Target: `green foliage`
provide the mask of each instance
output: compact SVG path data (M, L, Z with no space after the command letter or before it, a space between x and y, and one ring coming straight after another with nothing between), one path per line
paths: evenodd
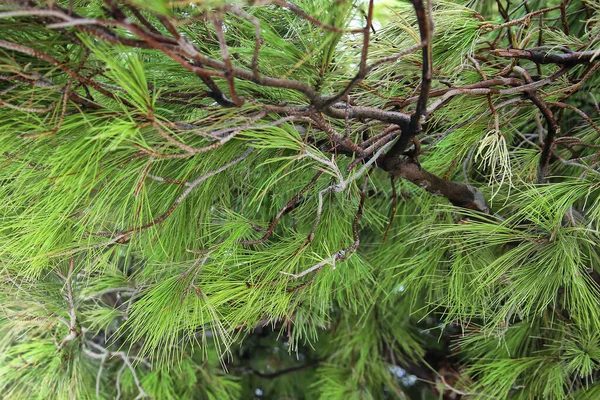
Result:
M389 124L370 118L340 118L304 111L311 101L303 89L269 83L264 77L299 81L322 95L336 95L355 78L361 59L364 33L348 32L364 25L368 1L229 2L220 1L42 2L37 8L62 7L88 19L116 20L112 23L86 22L83 29L52 16L3 15L19 7L3 6L0 15L0 397L8 399L126 398L181 399L294 398L345 399L440 398L453 392L466 398L557 399L600 399L600 191L598 165L599 113L595 95L600 84L596 61L570 67L569 72L536 89L557 117L558 132L546 176L538 178L548 128L539 107L530 101L534 94L495 84L493 94L462 93L447 100L428 117L421 139L418 167L445 179L477 187L492 208L490 215L455 206L405 179L391 178L372 157L357 161L335 147L328 128L358 144L382 132ZM489 29L506 22L495 1L433 1L433 78L429 106L443 97L442 91L495 78L523 78L506 66L520 66L538 81L559 72L561 65L495 57L489 48L532 48L583 51L600 49L600 1L569 1L564 16L559 7L507 28ZM375 66L352 90L347 104L412 114L421 85L421 50ZM420 43L419 21L409 1L376 2L367 61L369 65ZM257 74L235 80L235 91L244 101L234 108L219 105L218 90L233 99L227 72L168 52L183 41L227 69L218 33L220 20L232 67ZM165 34L171 39L157 47L129 44L141 37L125 27L126 19L149 32L146 44ZM532 11L561 5L559 0L527 2L529 8L512 5L513 21ZM25 45L46 55L11 48L2 43ZM212 72L213 88L206 84L207 76L191 67ZM125 14L121 20L111 3Z

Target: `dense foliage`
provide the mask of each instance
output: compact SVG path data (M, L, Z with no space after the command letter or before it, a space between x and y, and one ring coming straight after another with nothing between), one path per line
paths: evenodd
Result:
M600 168L600 2L596 0L467 1L269 0L107 0L0 1L0 397L8 399L142 399L347 399L438 398L600 399Z

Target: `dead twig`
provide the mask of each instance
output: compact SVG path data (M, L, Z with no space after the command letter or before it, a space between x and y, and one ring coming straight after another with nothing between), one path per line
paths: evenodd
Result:
M198 185L213 176L238 163L246 158L255 148L249 147L243 154L233 159L222 166L205 174L186 184L187 188L172 204L168 210L153 220L139 227L132 228L119 232L104 232L91 234L94 236L111 236L115 235L120 238L123 238L134 232L140 232L164 221L167 217L171 215L183 201L194 189Z
M71 281L74 269L74 265L75 261L73 257L69 261L69 267L68 272L66 276L57 269L55 271L65 282L65 295L67 302L69 318L69 332L67 336L66 335L56 349L59 351L69 342L77 338L80 334L77 330L76 310L72 288Z

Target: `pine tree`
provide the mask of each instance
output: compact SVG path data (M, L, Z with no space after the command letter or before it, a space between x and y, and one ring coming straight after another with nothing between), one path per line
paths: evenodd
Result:
M600 0L428 0L245 0L52 0L2 0L0 6L0 397L7 399L474 399L600 399L600 72Z

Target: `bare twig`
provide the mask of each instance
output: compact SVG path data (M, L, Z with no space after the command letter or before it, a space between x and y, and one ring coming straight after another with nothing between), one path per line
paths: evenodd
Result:
M68 307L69 321L69 331L68 335L64 337L62 341L57 348L59 352L68 342L73 340L77 338L79 334L76 327L77 322L76 319L76 311L72 289L71 281L73 273L75 260L72 257L69 261L69 267L68 272L66 276L64 275L57 269L56 272L65 282L65 294L67 302Z
M367 75L367 60L373 16L373 10L374 0L369 0L368 7L368 11L366 19L366 24L363 30L363 42L361 52L361 58L359 64L359 69L357 74L342 92L328 99L321 104L317 104L317 108L322 108L327 107L339 101L347 96L355 85L361 81Z
M132 360L140 363L151 369L153 365L143 358L128 355L128 354L122 351L112 352L96 343L87 340L84 342L83 353L88 357L101 360L99 370L96 379L96 395L98 399L100 392L101 375L105 363L112 357L122 359L123 363L116 376L117 400L121 395L121 389L120 380L125 368L129 368L135 384L140 394L135 398L143 398L150 397L144 390L139 379L135 368L133 367ZM90 350L87 346L92 347L101 353L96 353Z
M362 154L362 149L358 146L349 138L339 133L329 124L325 120L319 113L314 113L310 116L317 124L330 138L335 145L340 146L353 152L358 154Z
M108 351L103 354L103 355L101 359L99 367L96 378L96 387L95 385L96 393L96 398L99 400L101 399L100 393L101 381L102 374L104 367L105 364L110 355Z
M95 236L111 236L116 235L121 238L125 237L133 232L140 232L164 221L168 216L172 214L175 210L192 191L196 186L213 176L238 163L246 158L255 148L249 147L243 154L226 163L222 166L205 174L186 184L187 188L175 201L167 211L151 221L139 227L133 228L120 232L105 232L92 234Z
M308 184L297 193L287 202L285 206L280 209L264 234L261 238L254 240L240 240L240 243L246 245L253 245L261 243L265 241L270 237L273 232L275 227L279 220L284 214L290 210L295 207L296 203L300 200L301 196L309 190L316 183L318 179L323 173L323 171L318 171Z
M297 15L301 18L306 20L324 30L330 31L338 33L359 33L363 32L363 29L354 29L348 30L336 27L331 25L325 24L319 21L305 12L296 5L290 2L283 0L275 0L271 2L280 6L288 9Z
M547 104L562 108L566 108L571 110L575 112L581 116L584 120L590 124L594 129L595 130L600 133L600 127L584 112L578 108L569 104L561 102L547 102Z
M362 215L366 194L366 190L368 179L368 173L365 177L361 192L358 210L353 221L353 234L354 242L347 247L332 254L324 260L297 274L288 273L284 271L280 271L281 274L289 276L296 279L318 271L324 266L330 264L335 271L336 267L336 261L346 261L351 255L355 253L360 243L360 238L358 232L358 221Z
M164 137L169 142L186 151L186 153L167 154L159 153L153 150L134 144L138 148L143 152L157 158L177 159L190 157L202 153L210 151L222 146L231 140L240 132L248 129L258 120L262 118L266 115L266 112L262 111L256 115L249 119L244 125L232 128L228 128L211 132L210 135L213 139L218 139L213 143L203 147L197 148L189 146L173 138L169 135L155 122L154 126L162 137Z
M453 97L459 95L486 95L490 94L495 95L503 95L529 92L553 82L558 78L566 73L569 69L563 68L544 79L506 89L486 88L479 88L467 89L459 88L448 91L441 97L432 103L427 110L427 115L433 114L434 112L448 100Z
M233 7L230 11L234 14L246 19L254 25L255 29L255 41L253 57L252 62L252 70L254 74L254 79L259 79L260 75L259 70L259 54L263 41L261 33L261 27L258 19L254 16L237 7Z
M538 183L541 183L545 178L550 161L551 153L556 135L560 132L560 128L556 122L554 115L546 103L537 93L535 89L531 89L525 93L541 112L547 122L548 130L543 146L538 171ZM534 83L532 79L527 72L527 71L520 67L516 66L512 69L523 76L528 84Z
M244 99L239 97L236 92L233 71L233 67L229 53L228 47L226 41L223 30L222 20L219 18L211 18L211 22L212 22L216 32L218 38L221 51L222 58L225 63L225 73L224 75L228 83L229 93L234 103L237 107L241 107L244 103ZM255 71L253 71L255 74L255 78L259 78Z
M541 14L555 10L560 9L561 5L550 7L544 9L533 11L522 17L499 25L485 24L480 25L480 29L492 30L496 30L516 25L523 24L528 25L532 17L536 15ZM506 17L508 20L508 15Z
M91 245L80 246L73 249L64 251L47 253L46 256L50 258L63 257L61 256L71 255L81 251L88 250L93 248L110 247L120 242L126 238L127 234L119 234L107 242L103 242L90 244ZM99 235L102 236L110 236L108 235Z
M115 99L115 95L104 89L96 82L72 70L56 59L42 52L23 45L12 43L4 40L0 40L0 47L30 55L43 60L52 64L76 80L93 88L104 95L112 99ZM2 18L2 14L0 12L0 18Z
M56 104L54 103L47 107L42 108L28 107L20 106L9 103L4 101L0 99L0 108L4 107L28 113L46 113L52 110L56 107Z
M392 192L392 204L389 222L387 226L384 234L382 240L383 243L385 243L388 236L393 223L396 211L397 203L397 191L395 185L395 177L392 175L390 175L390 180Z
M557 64L567 66L589 63L600 56L600 50L593 50L578 52L571 52L563 54L559 54L536 50L518 49L497 49L495 50L491 50L491 53L503 57L509 57L527 59L538 64Z
M311 230L305 243L301 248L303 248L310 244L314 238L315 233L322 216L323 204L323 198L326 193L336 193L341 192L347 188L349 184L353 182L364 174L372 164L374 164L381 154L391 146L391 141L378 150L376 154L363 165L360 170L351 175L347 178L343 179L342 175L335 163L322 160L320 161L333 168L334 168L338 177L338 183L321 190L318 194L318 202L315 221ZM335 257L341 257L340 253Z

